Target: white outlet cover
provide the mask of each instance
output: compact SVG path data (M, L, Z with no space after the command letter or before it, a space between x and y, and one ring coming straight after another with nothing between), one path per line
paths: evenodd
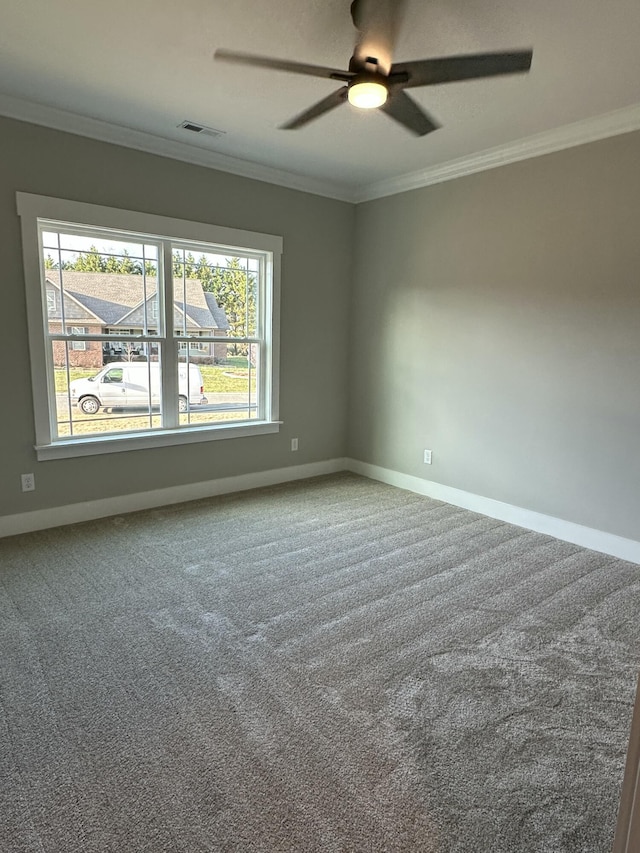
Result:
M432 451L425 448L424 453L424 463L427 464L432 464Z
M23 492L35 490L35 479L34 474L21 474L21 484Z

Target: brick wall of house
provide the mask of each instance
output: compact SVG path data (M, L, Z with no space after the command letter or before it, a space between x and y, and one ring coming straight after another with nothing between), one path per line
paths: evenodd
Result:
M98 341L85 341L85 350L73 349L70 342L69 347L69 367L83 367L100 369L103 365L102 343ZM66 366L66 344L62 341L53 341L52 346L54 367ZM101 326L92 326L84 325L87 334L100 334L102 330ZM49 331L53 333L60 332L62 328L60 323L49 323Z

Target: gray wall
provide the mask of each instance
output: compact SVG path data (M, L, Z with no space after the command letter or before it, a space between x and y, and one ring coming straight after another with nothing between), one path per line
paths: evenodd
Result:
M356 264L352 310L350 432L350 455L362 460L640 541L640 134L629 134L358 206ZM433 449L433 466L422 464L423 448Z
M640 134L630 134L374 202L354 206L10 120L0 118L0 231L3 260L1 352L4 384L0 428L0 516L20 512L332 458L345 455L607 531L640 540L640 282ZM80 200L282 235L285 247L282 278L281 415L285 423L279 434L38 464L35 458L19 223L14 207L16 190ZM19 473L35 471L37 492L21 494ZM434 450L434 465L423 465L422 450ZM288 443L298 435L301 449L292 455Z
M354 210L351 205L207 169L10 120L0 118L0 242L2 253L2 333L0 341L2 387L0 430L0 516L15 513L343 456L346 450L347 382L347 330ZM20 237L15 195L18 190L281 235L284 239L281 291L281 359L280 416L285 422L280 434L67 460L36 462ZM27 494L20 493L20 473L34 471L38 490ZM291 454L290 437L299 437L300 451Z

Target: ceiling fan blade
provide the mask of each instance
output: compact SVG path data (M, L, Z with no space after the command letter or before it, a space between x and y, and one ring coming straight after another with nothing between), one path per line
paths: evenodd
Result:
M354 0L351 6L351 13L354 24L359 33L351 67L364 68L369 58L376 58L379 69L386 75L391 67L393 54L403 17L406 0Z
M403 83L404 87L416 87L492 76L526 72L530 69L533 50L464 55L429 59L395 64L391 67L390 82L394 82L394 77L398 75L398 83L406 74L408 79Z
M281 129L297 129L305 125L311 121L345 102L347 98L348 87L344 86L334 92L311 107L301 113L285 124L281 125Z
M260 67L274 70L283 71L312 76L347 81L354 77L353 73L342 70L267 57L221 49L217 49L214 54L215 60L248 66Z
M430 116L410 97L403 90L399 89L389 95L388 100L379 109L404 126L418 136L423 136L438 129L440 125Z

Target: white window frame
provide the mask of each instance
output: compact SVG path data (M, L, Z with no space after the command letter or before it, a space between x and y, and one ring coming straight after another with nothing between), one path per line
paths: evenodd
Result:
M280 273L283 242L282 237L221 226L19 192L15 195L21 224L36 439L35 449L39 460L92 455L279 432L279 333ZM49 381L51 354L48 345L48 320L47 301L42 284L45 272L39 245L39 220L51 220L74 227L103 228L141 235L196 244L212 244L232 254L234 250L263 253L264 272L262 276L265 338L262 356L264 361L260 396L260 409L264 414L263 419L244 423L230 422L185 427L171 426L133 433L82 436L56 439L52 427L56 420L55 396ZM163 371L163 394L166 399L177 399L177 370ZM174 346L177 354L179 338L166 337L165 347ZM169 249L163 263L170 274L172 259Z

